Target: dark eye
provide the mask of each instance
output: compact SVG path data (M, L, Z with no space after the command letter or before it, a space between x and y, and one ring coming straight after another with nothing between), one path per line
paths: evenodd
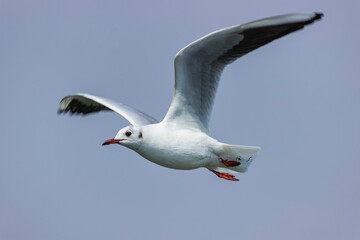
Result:
M126 131L125 134L127 137L130 137L132 133L131 131Z

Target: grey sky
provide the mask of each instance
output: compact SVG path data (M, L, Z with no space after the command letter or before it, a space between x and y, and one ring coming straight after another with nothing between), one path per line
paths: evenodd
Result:
M360 176L358 172L360 167L360 91L359 44L360 40L359 1L290 0L258 1L105 1L87 0L80 1L0 0L0 99L3 104L0 129L0 240L155 239L355 239L360 236ZM212 136L220 141L232 144L257 145L262 147L262 151L245 174L237 175L241 182L232 182L220 179L207 170L179 171L161 167L147 161L128 149L116 146L101 147L104 140L114 137L118 130L129 123L114 113L95 114L87 117L57 116L56 111L61 97L78 92L84 92L110 98L138 108L160 120L165 115L173 94L173 59L177 51L192 41L214 30L280 14L319 11L325 14L323 20L250 53L226 68L219 86L211 121Z

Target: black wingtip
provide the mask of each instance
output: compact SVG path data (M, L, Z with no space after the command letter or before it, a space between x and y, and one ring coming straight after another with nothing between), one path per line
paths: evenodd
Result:
M315 12L315 15L314 20L318 20L320 19L325 15L323 13L319 12Z

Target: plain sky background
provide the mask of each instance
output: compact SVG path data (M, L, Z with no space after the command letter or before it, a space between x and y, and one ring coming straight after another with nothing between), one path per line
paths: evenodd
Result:
M359 239L360 235L360 78L359 56L360 52L360 2L356 0L303 0L205 1L185 0L177 1L31 0L0 0L0 98L2 105L0 132L0 240L151 239L314 239ZM240 182L232 182L221 179L205 169L182 171L164 168L149 162L130 150L120 146L100 146L104 140L114 137L118 130L129 123L115 113L101 113L83 117L57 115L58 102L66 95L83 92L110 98L131 105L161 120L167 111L173 92L173 60L176 53L187 44L208 33L218 29L280 14L319 11L325 14L323 20L250 53L226 68L222 76L212 116L211 131L214 138L225 143L262 146L262 150L246 174L238 174Z

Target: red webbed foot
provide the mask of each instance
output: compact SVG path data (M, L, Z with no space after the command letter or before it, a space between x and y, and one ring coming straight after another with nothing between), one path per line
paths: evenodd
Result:
M231 174L227 173L223 173L216 171L212 169L208 169L211 171L215 174L220 178L223 178L227 180L234 181L239 181L239 179L235 178L235 176Z
M221 158L220 159L221 161L225 166L230 167L234 167L240 165L240 162L229 160L225 160Z

